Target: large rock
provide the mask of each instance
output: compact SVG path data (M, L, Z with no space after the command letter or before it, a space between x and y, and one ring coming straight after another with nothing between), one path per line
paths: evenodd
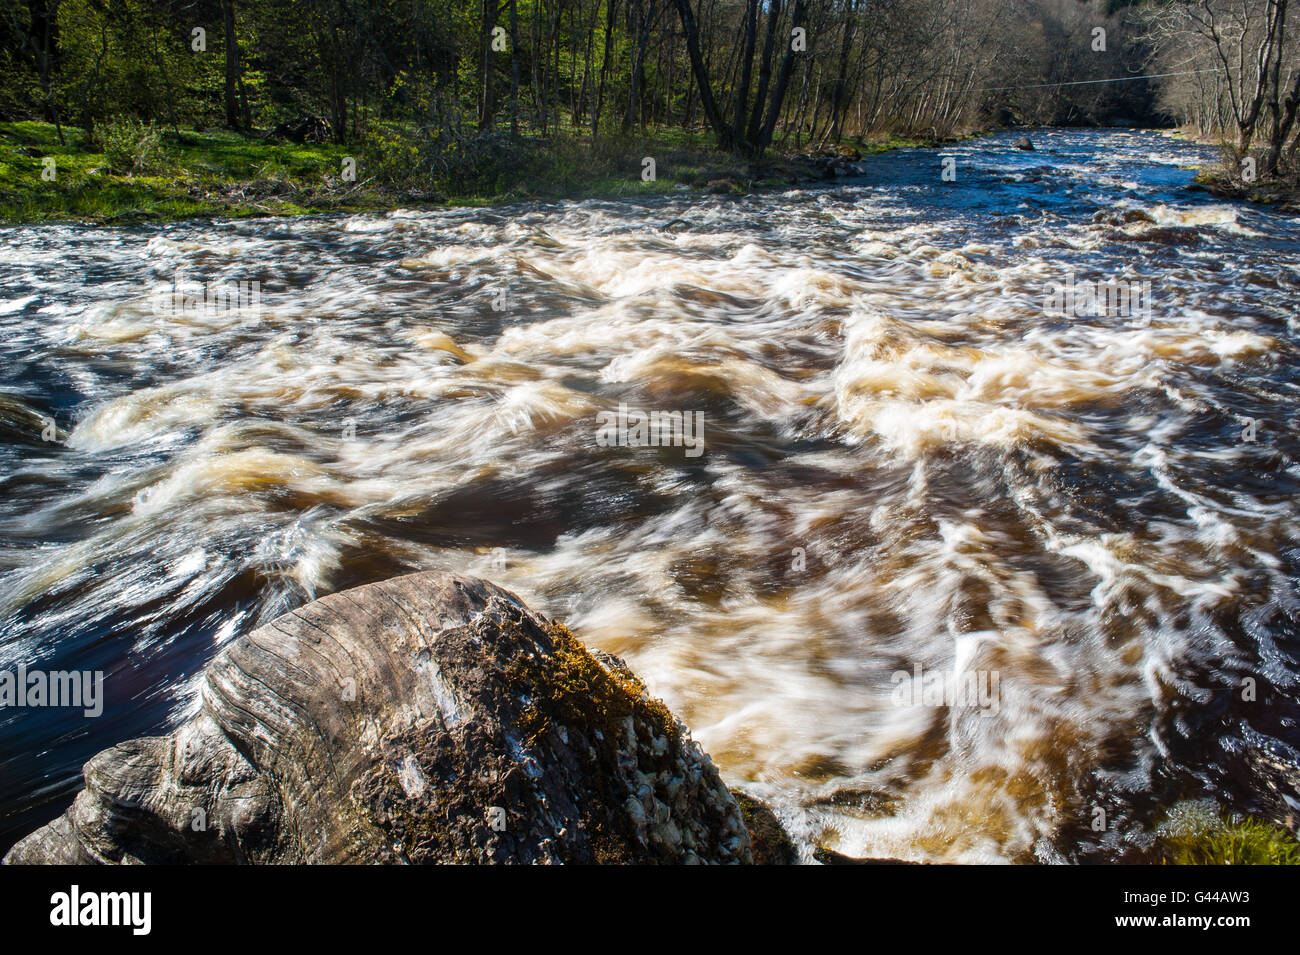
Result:
M168 736L129 741L102 752L85 765L85 788L64 816L21 841L8 853L7 863L115 863L750 862L750 842L736 803L711 762L668 711L616 658L588 652L568 631L533 614L513 595L487 582L440 572L402 577L325 597L234 641L208 665L199 712Z

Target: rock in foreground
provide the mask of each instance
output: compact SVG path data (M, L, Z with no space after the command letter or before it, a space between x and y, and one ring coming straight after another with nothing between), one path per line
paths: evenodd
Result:
M393 863L564 862L568 863L751 862L750 842L736 803L711 762L668 711L617 658L589 653L566 629L535 616L513 595L483 580L425 572L327 596L234 641L208 665L200 711L169 736L134 740L103 751L85 765L85 788L64 816L22 840L8 853L7 863Z

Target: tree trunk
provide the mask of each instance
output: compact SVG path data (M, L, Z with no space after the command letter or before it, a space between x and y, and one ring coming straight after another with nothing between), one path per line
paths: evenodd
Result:
M752 77L753 59L756 45L758 0L748 0L744 24L743 47L740 64L740 79L736 93L733 126L738 139L745 127L749 94Z
M771 76L771 70L774 53L776 30L784 8L784 0L772 0L769 10L758 84L755 94L746 134L746 138L751 142L755 142L760 135L764 104L768 94Z
M494 53L492 49L493 33L499 14L497 0L482 0L482 12L480 38L480 48L481 56L479 73L481 84L477 125L480 130L490 129L494 124L496 107L494 81Z
M688 53L700 98L701 106L708 120L718 137L720 147L726 149L734 149L736 145L736 138L733 131L726 122L714 98L706 66L700 48L698 26L689 0L675 0L685 36Z
M838 143L841 137L841 125L846 106L845 99L848 64L852 45L855 17L856 0L850 0L846 9L837 78L833 88L831 109L832 121L830 136L832 140Z
M754 146L760 151L770 145L782 108L794 66L794 55L793 44L789 43L787 47L772 95L767 118L758 141ZM807 8L807 0L795 0L792 18L792 31L803 26Z
M236 129L240 126L237 92L240 70L239 62L240 58L236 34L235 0L222 0L222 8L224 32L225 60L224 91L225 124L227 128Z
M518 43L517 0L509 0L510 37L511 47L511 137L518 137L518 102L519 80Z
M616 20L616 0L606 0L606 17L604 49L591 120L592 137L593 145L599 134L599 124L612 49Z

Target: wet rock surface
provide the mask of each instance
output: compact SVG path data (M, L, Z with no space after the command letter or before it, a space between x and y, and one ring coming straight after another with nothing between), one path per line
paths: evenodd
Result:
M586 650L564 627L536 616L515 596L482 580L435 572L401 577L324 597L232 642L208 665L200 710L169 736L132 740L101 752L84 767L85 787L65 815L20 841L5 858L7 863L511 863L748 863L752 847L738 806L709 759L670 713L617 658Z
M858 858L848 856L825 847L818 847L814 852L814 859L824 865L919 865L924 864L914 861L889 858Z
M734 795L742 813L746 828L750 836L754 865L788 865L797 864L799 860L798 849L774 811L761 801L745 793L737 791Z
M12 442L36 447L47 446L51 443L67 441L67 433L56 425L51 415L26 403L17 396L0 392L0 441Z

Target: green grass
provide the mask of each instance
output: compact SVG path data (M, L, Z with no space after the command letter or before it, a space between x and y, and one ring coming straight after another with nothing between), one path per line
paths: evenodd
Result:
M1252 818L1232 819L1223 816L1215 808L1199 802L1177 804L1157 829L1157 836L1165 864L1184 865L1300 865L1300 844L1292 834L1283 829Z
M163 136L163 155L146 173L116 172L100 144L87 142L79 129L65 127L65 144L59 144L53 125L36 122L0 123L0 221L8 223L65 220L109 222L137 219L171 219L210 215L236 216L290 214L348 207L350 183L342 183L338 175L344 148L260 142L227 132L184 132L180 141L170 132ZM41 177L46 156L55 160L55 179L47 182Z
M668 173L649 183L641 182L638 168L624 168L619 156L593 156L574 142L562 140L529 157L530 166L510 172L507 183L452 189L432 180L419 189L374 181L368 174L363 147L270 142L227 131L163 133L163 155L156 169L134 173L115 170L101 144L87 141L79 129L65 128L66 144L59 144L54 125L38 122L0 123L0 223L77 220L102 223L212 216L294 215L303 213L383 209L431 202L472 206L529 198L610 197L655 194L673 190L682 180ZM357 182L344 181L341 174L344 157L357 157ZM55 181L41 179L46 156L55 160Z
M110 157L100 141L120 131L112 126L89 139L76 127L64 127L65 142L60 144L52 124L31 121L0 123L0 224L70 221L112 224L215 216L236 217L375 210L434 204L476 206L532 198L633 197L698 188L729 194L790 186L801 170L778 153L755 164L718 151L707 132L666 128L646 134L604 136L593 149L583 128L561 129L545 141L523 137L504 154L490 154L482 160L472 152L449 164L415 167L440 171L385 170L379 161L385 154L370 141L355 146L305 145L272 141L228 131L158 130L159 146L138 169L123 161L121 144ZM863 155L929 143L895 136L853 141L848 147ZM399 165L412 157L410 130L398 124L383 126L394 136L386 146ZM641 181L641 159L647 155L656 158L656 181ZM341 177L342 161L351 155L358 161L356 182ZM55 160L56 179L42 180L44 158Z

